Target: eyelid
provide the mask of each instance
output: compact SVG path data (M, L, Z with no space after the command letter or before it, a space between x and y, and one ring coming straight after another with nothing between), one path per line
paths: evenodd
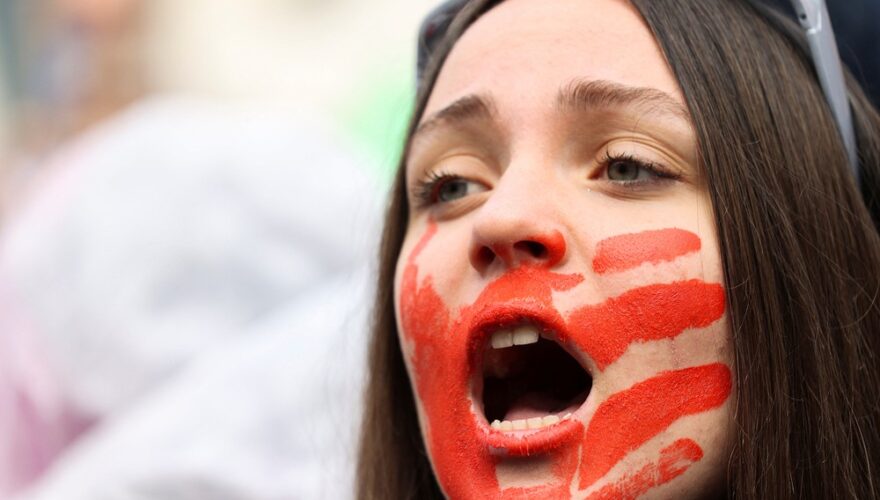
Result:
M440 130L434 130L410 144L406 156L406 166L414 171L419 172L425 171L456 157L473 158L488 166L495 165L491 160L499 157L504 152L499 138L491 132L481 128L456 128L450 129L445 127Z
M687 158L680 156L679 152L663 145L651 138L639 135L628 135L624 137L620 137L607 141L598 149L600 158L597 163L601 166L607 166L608 157L631 159L648 167L657 172L669 177L673 177L683 181L691 181L697 177L696 169Z

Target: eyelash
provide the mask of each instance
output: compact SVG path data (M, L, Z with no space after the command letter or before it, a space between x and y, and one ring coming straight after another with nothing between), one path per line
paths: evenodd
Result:
M415 202L415 209L427 208L438 203L438 194L441 187L448 182L458 180L467 180L464 177L441 170L436 170L430 172L416 183L412 190L412 197ZM600 162L603 172L607 177L609 167L616 162L627 162L643 169L662 181L673 181L681 179L681 175L671 172L660 164L647 160L643 160L629 153L613 153L606 151ZM652 180L631 180L629 181L610 181L631 189L638 189Z
M432 171L427 174L425 178L419 180L413 188L413 198L417 209L425 208L438 203L438 193L440 188L447 182L465 178L443 171Z

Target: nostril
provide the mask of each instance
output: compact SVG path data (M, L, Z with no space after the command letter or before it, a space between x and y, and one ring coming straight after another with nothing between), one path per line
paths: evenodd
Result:
M495 259L496 255L494 251L489 248L490 247L482 246L478 251L476 255L476 261L480 268L483 269L487 268Z
M543 260L547 258L549 253L547 247L539 242L527 240L525 241L521 241L514 244L514 250L530 255L533 258L537 260Z
M484 234L475 233L474 241L468 252L468 257L473 268L482 274L497 265L502 264L507 268L514 268L521 265L533 265L551 267L558 265L564 258L566 254L566 242L561 232L554 231L534 236L535 232L530 232L528 236L514 239L505 239L499 236L492 238Z

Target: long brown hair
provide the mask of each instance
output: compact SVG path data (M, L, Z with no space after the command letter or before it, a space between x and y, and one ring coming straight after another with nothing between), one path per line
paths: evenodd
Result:
M880 116L850 77L848 84L857 132L861 167L861 194L848 168L844 148L804 47L803 36L791 22L738 0L631 0L653 32L680 85L691 114L714 211L725 280L736 373L735 440L727 471L727 495L738 498L880 498L880 188ZM413 396L398 341L392 298L394 271L408 219L404 172L404 151L386 219L369 362L369 374L357 476L357 497L367 499L442 498L420 435ZM475 19L499 1L472 0L456 18L423 79L410 129L411 136L450 47Z

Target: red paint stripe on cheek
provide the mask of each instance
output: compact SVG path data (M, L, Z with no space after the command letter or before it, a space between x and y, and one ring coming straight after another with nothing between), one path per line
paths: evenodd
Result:
M589 496L589 500L622 500L635 499L655 487L669 482L682 474L694 463L700 460L703 456L702 449L693 441L689 439L680 439L661 451L661 455L657 463L647 465L634 474L630 475L615 483L604 487L597 492Z
M597 246L596 255L593 261L593 268L596 273L601 274L614 271L620 271L636 267L645 263L656 263L673 260L678 257L701 250L701 242L698 236L691 232L675 228L615 236L602 241Z
M589 306L575 311L569 319L571 328L575 333L577 343L591 356L602 370L621 356L632 342L638 342L673 338L689 328L697 328L709 326L723 316L725 309L725 292L720 284L708 284L698 280L670 284L652 285L638 288L596 306Z
M584 438L584 458L581 468L580 488L585 489L602 477L630 452L665 430L675 421L685 416L703 412L721 406L729 397L731 390L731 374L727 366L719 362L703 366L667 372L637 384L610 397L600 405L590 423Z

